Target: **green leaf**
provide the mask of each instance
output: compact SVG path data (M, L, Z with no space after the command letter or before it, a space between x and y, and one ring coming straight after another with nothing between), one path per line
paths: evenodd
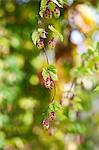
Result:
M59 102L55 101L53 102L49 105L48 113L49 112L53 111L56 112L57 118L58 120L63 121L68 118L64 115L62 107Z
M62 109L62 107L60 103L56 101L55 100L54 105L56 111Z
M46 78L49 77L49 72L47 68L43 68L42 75L44 80L48 79Z
M46 38L46 33L44 29L42 28L38 28L38 32L40 37L42 38Z
M47 78L48 76L49 78L49 74L51 76L52 80L58 80L57 73L57 69L52 65L48 65L47 67L43 68L42 75L45 81Z
M38 32L43 32L44 30L45 29L39 28L38 27Z
M48 111L51 112L51 111L55 111L55 109L53 104L52 102L49 106L49 107Z
M54 73L57 73L57 70L55 66L51 65L48 66L48 70L49 70Z
M46 8L47 0L41 0L40 9L41 10L45 9Z
M52 79L54 80L58 80L57 71L58 70L54 67L56 66L50 65L48 66L48 70L50 74Z
M58 80L58 78L57 74L54 73L50 71L49 72L52 79L52 80L56 81L54 80Z
M43 16L43 12L46 10L47 0L41 0L40 8L40 12L39 13L42 18Z
M37 31L34 31L32 34L32 40L35 45L36 45L37 39L38 41L39 36Z
M60 110L62 111L62 107L60 103L56 101L52 102L49 106L49 113L51 111L55 111L56 112Z
M62 8L63 7L61 3L59 3L60 2L63 0L58 0L60 1L58 2L57 0L53 0L51 1L57 5Z
M58 1L62 6L63 4L63 0L58 0Z
M49 5L49 9L52 11L54 11L56 5L52 2L50 2Z
M51 25L49 25L48 28L53 32L55 36L58 36L61 40L62 41L63 41L63 37L61 33L60 33Z
M94 90L95 92L99 91L99 84Z

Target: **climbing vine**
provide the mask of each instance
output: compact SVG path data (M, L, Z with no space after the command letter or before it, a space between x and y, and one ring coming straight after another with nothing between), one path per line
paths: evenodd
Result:
M86 126L85 126L83 121L81 121L81 113L86 110L85 105L90 102L88 101L83 99L82 93L87 94L88 91L91 95L96 93L99 89L99 82L95 76L95 73L99 71L99 43L94 44L94 46L90 48L90 44L86 52L82 53L80 56L80 63L75 67L71 70L71 82L67 83L63 91L62 95L61 100L57 101L55 100L56 88L55 84L58 79L58 75L57 74L58 71L55 66L56 65L50 64L49 59L47 55L47 49L52 49L54 50L58 42L61 41L61 43L65 43L63 34L62 34L56 29L55 28L51 21L51 20L55 18L58 19L61 15L61 9L65 9L67 5L66 1L60 0L41 0L39 16L41 17L38 24L38 29L34 29L36 30L32 33L32 40L35 46L43 52L45 56L46 62L46 67L43 68L42 73L42 77L44 82L44 86L50 90L53 90L54 92L52 99L49 102L47 112L45 112L45 117L42 122L43 128L49 131L50 131L52 126L56 126L55 125L59 127L59 123L67 122L65 123L67 123L65 127L66 131L76 133L80 136L86 133ZM66 106L63 102L67 102Z

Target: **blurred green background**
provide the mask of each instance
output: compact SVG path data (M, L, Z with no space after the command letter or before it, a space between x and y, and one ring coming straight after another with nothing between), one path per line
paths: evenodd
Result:
M43 80L41 74L41 69L45 66L46 62L43 56L42 52L35 47L32 42L31 37L33 31L38 28L38 22L40 19L39 13L40 1L38 0L0 0L0 150L78 150L76 149L84 150L99 150L99 108L95 107L99 105L98 100L99 96L94 95L88 96L92 93L81 92L83 99L94 99L95 102L92 107L91 111L87 112L84 117L84 124L88 129L85 134L85 140L83 144L77 144L77 140L77 136L74 132L69 133L62 129L66 126L66 122L61 124L59 128L55 127L51 132L55 132L52 136L42 129L42 121L48 105L50 99L52 95L43 85ZM99 39L99 0L68 0L65 10L61 10L61 15L59 19L52 19L51 21L58 30L63 34L64 38L64 44L60 43L55 50L48 50L47 52L50 62L55 64L58 70L59 80L56 84L57 84L56 91L57 89L56 99L61 100L62 93L65 83L71 79L71 75L70 70L74 67L79 63L79 58L81 53L86 51L88 46L93 46ZM97 71L92 79L95 83L99 81L99 74ZM89 111L90 107L91 101L89 101L84 103L85 110ZM83 128L78 130L81 130L82 133ZM76 141L75 138L75 134L76 136ZM76 127L80 128L80 126Z

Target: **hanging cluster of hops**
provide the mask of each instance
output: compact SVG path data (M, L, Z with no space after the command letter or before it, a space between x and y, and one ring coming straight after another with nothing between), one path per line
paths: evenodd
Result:
M73 82L67 83L65 86L63 96L62 94L61 104L56 102L52 99L50 104L49 105L49 109L47 115L43 121L42 124L44 129L48 130L50 128L51 122L56 120L56 113L57 115L57 121L63 121L67 119L73 120L77 119L78 115L77 116L78 112L83 110L82 102L82 98L80 97L79 96L78 89L79 87L83 90L89 91L92 90L93 86L94 86L92 80L89 79L89 77L82 77L82 75L84 75L86 73L90 74L91 71L95 69L97 70L99 63L98 64L99 58L99 42L95 50L93 50L89 49L88 52L81 55L81 59L83 63L81 63L81 65L75 68L73 72ZM51 19L54 14L55 19L56 17L57 19L60 15L60 8L63 7L63 0L41 0L40 13L39 13L41 17L45 20L46 23L45 25L43 22L44 21L39 21L39 24L40 28L33 32L32 37L33 42L37 48L42 49L46 56L47 65L43 68L42 75L44 82L44 86L49 89L54 89L55 92L55 82L58 78L57 77L57 70L54 66L49 64L48 58L46 52L46 48L54 49L58 40L63 41L63 37L61 33L54 27L50 24L50 20L47 20L46 22L46 19ZM73 18L72 17L76 15L74 11L72 15L70 11L69 20L71 27L75 19ZM69 107L68 108L68 114L67 117L64 113L64 111L63 106ZM54 92L54 96L55 98L55 94ZM76 26L75 22L74 25ZM46 28L46 32L45 30Z
M48 107L48 110L46 116L43 121L42 124L42 125L45 130L49 130L49 131L53 128L55 123L61 120L62 121L66 120L66 117L64 113L62 105L57 101L54 101L50 103Z
M56 6L54 10L54 17L57 18L60 16L60 9Z
M45 19L51 19L52 17L52 13L56 19L57 18L60 16L60 6L61 8L63 3L61 0L60 4L58 1L54 0L48 0L44 1L45 0L41 1L40 14L40 16L44 18Z
M33 32L32 34L32 38L33 42L39 49L43 49L45 44L46 32L43 28L38 28L38 30Z
M44 39L40 38L37 42L37 46L39 49L43 49L44 47Z
M52 13L53 13L55 18L58 18L60 15L60 10L56 5L53 11L50 11L52 10L48 7L47 7L43 14L44 19L51 19L52 17Z
M46 41L48 41L48 43L46 43L46 46L47 44L50 49L54 49L58 40L59 40L63 41L63 37L61 33L60 33L51 25L48 26L48 31L46 32L44 28L38 28L38 30L35 30L32 34L32 40L36 47L40 49L43 49L45 47L45 39L48 38ZM50 33L51 31L51 37L49 37L51 38L47 37L49 31Z
M44 80L44 84L46 88L51 89L54 87L54 81L56 81L58 79L57 74L57 69L52 65L48 65L47 67L43 68L42 75Z
M44 84L46 88L51 89L54 87L54 82L51 77L47 77L45 81L44 79Z
M48 130L49 128L49 119L44 119L42 123L44 129Z
M53 121L57 120L56 119L56 113L53 111L51 111L50 113L49 111L48 118L43 120L42 124L44 129L47 130L48 130L50 126L50 122Z
M47 19L52 18L52 13L48 7L47 7L43 14L44 19Z
M48 42L48 45L50 49L54 49L56 45L56 41L55 38L51 38Z
M45 45L45 40L47 37L48 32L51 31L52 33L52 37L49 39L47 44L46 45L52 49L55 47L56 43L56 42L59 38L62 42L63 40L63 36L51 25L48 26L48 30L47 32L42 28L38 28L38 30L33 32L32 34L32 38L33 42L37 48L38 47L39 49L43 49L43 52L46 54ZM44 69L43 67L42 76L44 80L44 83L45 87L49 89L53 89L55 85L54 81L55 82L57 80L58 80L57 74L57 70L55 66L49 64L48 60L47 61L47 65ZM49 126L50 122L56 120L56 114L54 110L50 110L49 113L48 117L47 118L43 120L42 124L44 129L48 130L49 128ZM50 15L50 13L48 9L47 8L46 13ZM46 59L48 59L47 57L47 55L46 55ZM55 11L57 10L56 8Z

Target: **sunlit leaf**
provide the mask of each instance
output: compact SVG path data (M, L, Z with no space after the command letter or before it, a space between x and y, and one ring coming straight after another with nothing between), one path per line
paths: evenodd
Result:
M63 109L62 108L62 107L59 102L55 101L53 102L49 105L49 111L55 111L55 112Z
M34 31L32 34L32 40L35 45L36 45L37 39L38 41L39 36L37 31Z
M41 17L43 17L43 13L46 9L47 0L41 0L40 8L40 12L39 13Z
M42 75L44 80L46 80L49 76L49 72L47 68L43 68Z
M58 80L58 78L57 74L50 71L49 70L50 75L53 80Z
M49 25L48 28L57 36L62 40L60 41L63 41L63 37L61 33L60 33L51 25Z
M58 0L52 0L52 2L53 2L60 7L64 7L60 4L61 2L61 0L57 1ZM60 2L60 3L59 4L59 2Z
M38 32L40 37L42 38L46 38L46 33L44 29L42 28L38 28Z
M50 2L49 5L50 10L53 11L54 11L55 8L55 4L52 2Z
M40 9L41 10L45 9L46 8L47 0L41 0Z
M58 80L57 72L57 68L56 70L55 66L51 65L46 66L48 67L43 68L42 75L45 81L47 78L47 77L52 76L50 77L54 80Z

